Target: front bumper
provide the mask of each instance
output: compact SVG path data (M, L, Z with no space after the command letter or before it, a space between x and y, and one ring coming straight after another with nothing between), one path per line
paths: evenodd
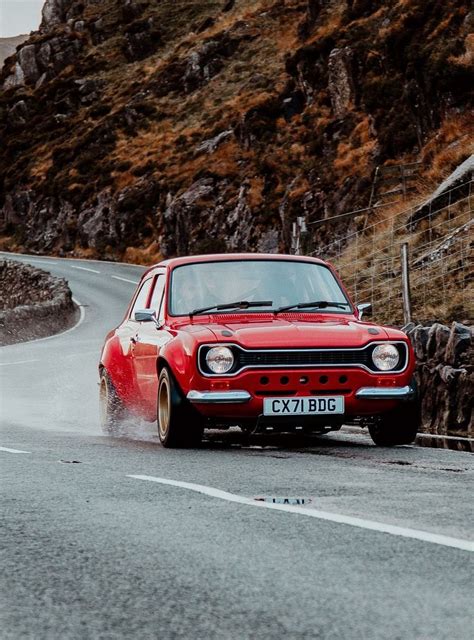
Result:
M216 391L204 391L192 390L187 393L187 398L191 403L208 404L229 404L227 403L238 404L246 403L251 400L251 396L249 392L242 390Z
M208 418L252 420L263 414L264 399L268 397L333 396L343 395L345 399L345 417L358 416L371 416L391 411L410 398L411 390L410 383L413 373L412 368L400 374L379 376L357 368L336 368L318 369L310 368L295 370L289 369L267 370L247 370L232 378L212 379L204 378L197 373L181 383L186 390L187 399L201 415ZM362 396L357 395L362 390Z
M187 400L194 404L241 404L249 402L252 398L251 394L244 390L212 391L207 391L190 390L187 395ZM413 399L415 395L414 390L410 385L399 387L390 387L386 388L380 387L363 387L358 389L355 393L356 398L362 400L392 400L409 401Z
M363 400L394 400L409 401L414 399L415 395L415 391L411 386L407 385L402 387L391 387L387 388L379 387L363 387L358 389L355 393L355 398Z

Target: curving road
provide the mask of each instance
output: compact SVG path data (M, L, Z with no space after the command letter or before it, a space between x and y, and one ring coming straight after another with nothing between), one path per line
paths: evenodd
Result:
M80 323L70 331L52 338L0 348L1 421L0 458L2 501L2 592L0 602L2 639L198 639L380 639L459 640L472 637L473 559L473 456L468 453L405 446L390 450L374 448L368 437L348 431L306 441L285 437L243 446L237 434L211 434L200 450L176 451L160 448L152 425L128 425L121 439L102 437L97 420L97 359L105 333L120 320L142 268L110 263L15 256L67 279L83 311ZM304 507L273 503L272 498L304 498Z

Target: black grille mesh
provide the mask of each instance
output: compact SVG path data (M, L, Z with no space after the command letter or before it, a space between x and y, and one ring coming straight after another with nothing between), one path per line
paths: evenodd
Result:
M238 358L239 368L250 366L322 366L327 365L350 364L370 366L370 354L366 351L354 351L350 350L336 351L327 350L329 351L311 352L300 351L294 352L274 352L270 351L254 353L250 352L238 352Z

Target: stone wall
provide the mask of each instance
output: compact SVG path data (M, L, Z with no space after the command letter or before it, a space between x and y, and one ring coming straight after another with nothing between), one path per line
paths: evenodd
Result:
M72 300L72 295L67 283L64 279L54 277L44 271L14 261L0 260L0 346L51 335L60 332L73 324L77 311Z
M453 321L451 328L436 322L430 326L412 325L405 329L414 347L418 364L416 374L420 395L422 410L422 431L428 433L474 437L473 418L474 386L474 328Z

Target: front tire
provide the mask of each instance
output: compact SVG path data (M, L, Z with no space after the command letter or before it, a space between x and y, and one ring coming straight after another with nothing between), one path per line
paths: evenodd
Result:
M120 434L120 427L126 416L126 410L118 393L107 371L104 368L100 376L99 387L100 421L101 428L104 434L109 435L116 436Z
M420 410L417 402L409 402L386 414L379 417L378 421L369 426L369 432L373 441L377 446L390 447L400 445L410 444L414 442L420 425Z
M163 446L169 448L181 448L198 446L202 439L203 429L200 417L189 405L182 393L168 368L163 366L159 377L157 411L158 435Z

